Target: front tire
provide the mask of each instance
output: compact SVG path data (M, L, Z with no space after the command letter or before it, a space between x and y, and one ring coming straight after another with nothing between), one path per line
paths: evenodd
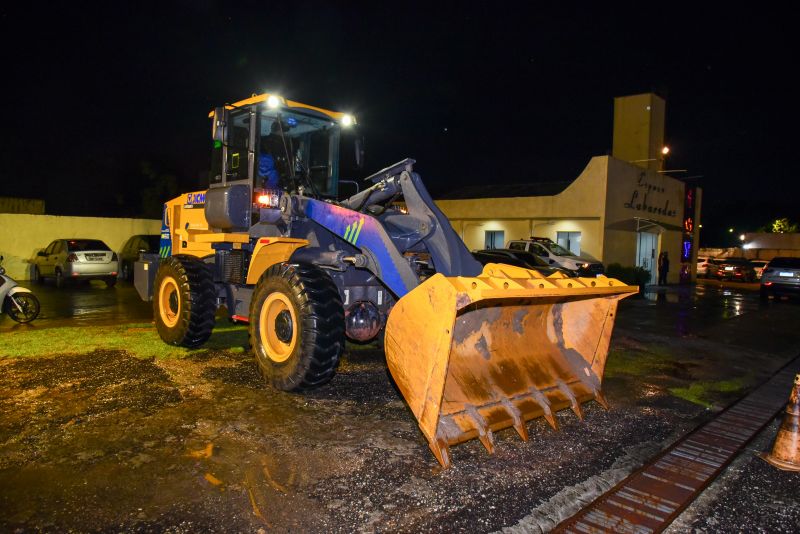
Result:
M34 320L39 315L40 309L40 304L38 299L33 293L23 292L19 292L15 294L7 296L4 303L5 311L13 320L19 323L26 323Z
M250 315L250 341L259 368L266 381L276 388L285 391L294 391L313 388L325 384L333 377L345 344L343 306L337 287L328 275L321 269L311 265L282 263L272 266L264 272L255 288L251 302Z
M153 308L156 327L161 339L168 344L190 348L199 347L209 339L214 326L216 309L215 304L216 291L210 268L200 260L193 258L172 256L162 261L157 272L154 285Z

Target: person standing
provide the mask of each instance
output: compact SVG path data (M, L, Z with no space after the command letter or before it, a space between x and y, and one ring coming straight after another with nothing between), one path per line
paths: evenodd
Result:
M669 269L669 261L668 254L665 250L659 255L658 262L658 285L667 285L667 277Z

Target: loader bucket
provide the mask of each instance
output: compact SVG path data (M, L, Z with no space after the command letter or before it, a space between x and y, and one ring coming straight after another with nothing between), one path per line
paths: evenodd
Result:
M449 446L477 437L491 454L494 450L494 432L512 426L524 441L528 439L526 421L542 416L557 430L556 412L569 407L582 419L581 404L593 399L608 407L600 389L618 301L637 292L637 288L609 278L569 278L557 273L545 278L536 271L500 264L488 264L478 277L446 277L437 273L400 299L391 311L386 327L385 346L388 367L397 385L415 416L435 456L444 468L450 465Z

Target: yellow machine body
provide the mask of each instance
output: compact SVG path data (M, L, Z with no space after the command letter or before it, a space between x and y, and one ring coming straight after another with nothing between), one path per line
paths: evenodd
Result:
M220 232L210 228L204 214L203 203L205 192L200 191L185 194L167 202L165 206L166 215L171 237L171 255L186 255L203 258L214 254L213 243L231 243L234 249L241 248L242 244L250 243L251 239L248 232ZM255 243L245 283L254 285L266 269L275 264L288 261L294 251L309 244L308 240L284 237L259 238Z
M446 468L450 465L449 446L477 437L491 454L494 450L494 432L511 426L527 441L526 421L542 416L556 429L555 412L569 407L582 418L581 404L592 399L606 405L601 386L618 300L637 292L637 288L609 278L569 278L557 273L546 278L536 271L502 264L488 264L478 277L446 277L437 273L399 300L388 317L385 345L387 362L392 375L415 416L437 460Z

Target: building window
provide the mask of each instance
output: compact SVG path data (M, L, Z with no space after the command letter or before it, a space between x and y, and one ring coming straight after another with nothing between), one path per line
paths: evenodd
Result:
M485 249L489 249L504 248L504 231L485 231Z
M559 231L557 234L557 243L564 248L568 249L571 252L576 255L580 255L581 245L580 247L581 239L581 232L563 232Z

